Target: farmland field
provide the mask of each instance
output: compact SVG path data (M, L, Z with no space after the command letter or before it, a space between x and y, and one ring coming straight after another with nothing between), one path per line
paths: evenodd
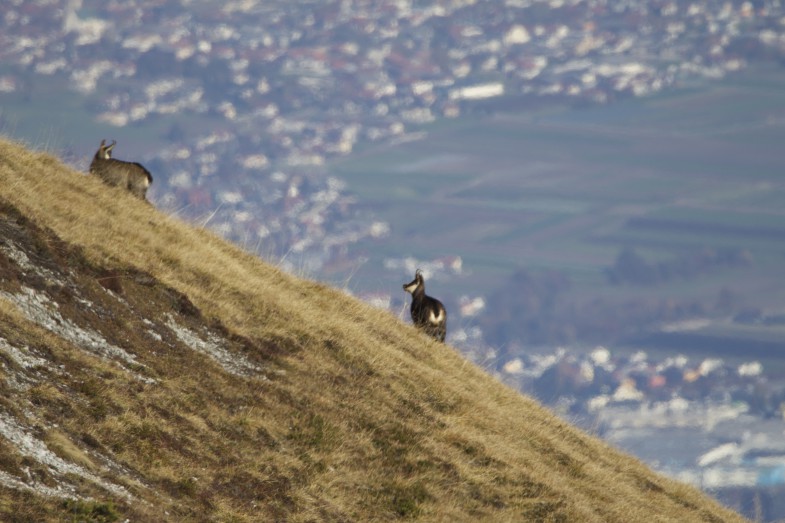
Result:
M421 138L392 145L373 145L330 164L331 173L344 179L359 201L392 226L387 239L360 247L368 261L353 274L351 288L396 292L403 274L390 275L384 268L384 259L410 256L422 261L455 254L462 257L465 274L441 285L456 295L484 295L501 286L514 270L556 269L570 275L572 300L589 301L600 296L622 301L641 293L709 300L723 288L732 290L744 304L774 313L785 311L785 134L785 69L757 68L721 81L701 82L670 93L585 109L550 106L537 111L461 118L424 128ZM651 263L674 259L700 249L735 249L751 259L749 265L719 268L697 278L677 279L652 286L611 286L603 274L624 248L632 248Z

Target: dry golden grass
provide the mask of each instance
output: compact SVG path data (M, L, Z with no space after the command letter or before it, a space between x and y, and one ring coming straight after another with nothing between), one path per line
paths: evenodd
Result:
M40 345L67 371L58 383L41 383L30 391L33 412L59 425L48 437L59 453L100 471L100 455L124 464L126 473L104 471L105 477L123 485L142 502L130 503L98 491L92 497L112 502L112 510L136 520L293 521L381 521L410 518L426 521L526 521L637 522L743 521L695 489L657 475L635 459L578 430L461 358L451 347L435 343L386 312L379 311L327 286L291 276L211 234L161 213L153 207L65 167L52 156L0 140L0 199L81 252L90 266L123 274L140 271L189 298L208 324L220 326L247 346L251 358L257 350L266 378L233 376L209 359L191 353L152 351L131 339L126 346L157 379L155 384L140 383L106 362L86 354L27 321L0 297L0 336L19 344ZM65 513L94 514L96 506L65 504L1 488L0 507L27 507L28 515ZM0 407L17 411L8 401ZM119 325L133 333L134 325Z

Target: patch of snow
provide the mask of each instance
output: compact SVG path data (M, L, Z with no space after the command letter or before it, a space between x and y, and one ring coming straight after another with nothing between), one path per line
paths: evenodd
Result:
M66 489L58 485L58 487L54 488L41 484L31 485L29 481L22 481L1 470L0 472L0 484L11 489L32 491L47 497L54 497L71 498L75 497L71 489Z
M167 315L167 319L166 324L175 334L179 340L193 350L204 354L210 357L214 360L225 370L231 374L238 376L247 376L261 371L261 368L246 359L240 355L235 355L229 352L225 347L222 339L212 333L208 333L206 340L202 339L198 334L191 330L178 324L171 315Z
M107 359L117 359L134 366L145 367L137 361L135 356L105 340L99 333L88 329L83 329L68 319L63 317L57 310L58 304L52 301L44 294L23 286L21 292L17 294L11 294L3 290L0 294L12 303L31 321L70 342L75 345ZM142 376L125 368L137 378L146 383L156 383L153 379Z
M12 360L25 369L29 369L37 367L50 367L49 362L46 360L33 355L26 347L22 350L10 345L4 338L0 338L0 351L5 352Z
M64 476L71 474L78 476L100 486L110 492L129 500L134 498L124 487L104 480L76 464L67 462L52 452L43 441L36 438L21 426L11 417L4 413L0 413L0 434L15 446L22 455L29 457L46 466L53 475L61 479L56 487L52 488L41 485L29 485L34 482L31 477L25 481L26 487L41 494L58 497L79 497L74 486L66 483ZM1 474L0 483L13 488L20 482L8 474Z
M34 370L38 368L43 367L56 372L60 371L47 361L32 354L27 347L21 349L11 345L4 339L0 337L0 353L4 353L19 366L23 368L24 372L13 372L13 370L7 368L5 364L0 363L0 367L9 370L6 377L8 383L14 390L24 391L28 389L32 383L40 382L41 376ZM29 376L27 371L31 371L34 376Z
M0 245L0 249L7 257L13 261L26 273L34 273L40 276L50 283L61 285L65 285L61 279L50 270L40 267L31 262L26 253L9 240L4 240Z

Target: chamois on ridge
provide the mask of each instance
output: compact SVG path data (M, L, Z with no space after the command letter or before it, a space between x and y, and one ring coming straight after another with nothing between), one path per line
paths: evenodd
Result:
M96 152L89 168L89 172L98 176L108 185L127 189L135 196L146 201L146 191L153 181L152 176L148 170L139 163L123 161L112 158L112 150L117 143L114 139L110 145L106 145L106 140L101 140L100 147Z
M439 341L444 342L446 335L446 325L447 315L446 310L442 303L438 300L425 294L425 283L420 269L416 269L414 281L403 285L403 290L412 294L412 300L410 310L412 320L415 326L434 338Z

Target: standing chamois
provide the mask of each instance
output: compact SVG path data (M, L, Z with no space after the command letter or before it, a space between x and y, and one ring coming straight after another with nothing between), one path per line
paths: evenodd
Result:
M112 150L117 143L114 139L110 145L105 145L106 140L101 140L100 146L90 165L89 172L98 176L108 185L124 188L140 199L145 200L148 187L152 184L153 178L149 171L139 163L122 161L112 158Z
M438 341L444 342L446 334L446 323L447 317L446 310L442 303L438 300L425 294L425 283L421 271L417 268L413 282L403 285L403 290L412 294L412 301L410 310L413 324Z

